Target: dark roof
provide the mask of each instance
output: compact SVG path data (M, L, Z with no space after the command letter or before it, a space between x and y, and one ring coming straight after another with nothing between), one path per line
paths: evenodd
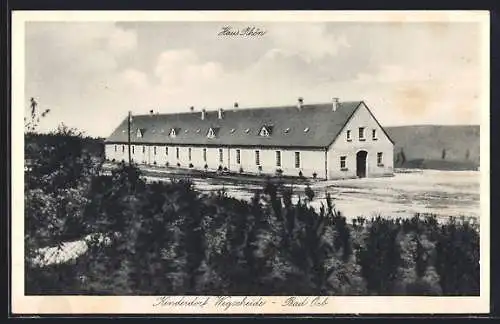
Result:
M361 103L361 101L354 102L340 102L339 108L335 111L331 110L333 103L315 104L304 104L300 110L295 106L260 108L238 108L223 110L223 119L218 119L218 111L206 111L204 120L201 119L201 111L184 113L141 115L133 116L131 126L131 143L150 143L196 145L266 146L283 147L307 147L324 148L331 145L347 122ZM118 143L127 143L127 118L125 118L115 131L108 138L105 142ZM269 137L258 136L263 125L273 132ZM211 139L206 136L211 127L216 131L216 137ZM142 139L136 136L137 129L145 129ZM172 128L176 129L177 137L169 137Z

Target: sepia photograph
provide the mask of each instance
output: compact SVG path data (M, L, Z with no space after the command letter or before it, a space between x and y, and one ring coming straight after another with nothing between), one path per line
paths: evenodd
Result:
M20 12L13 12L12 45L13 75L12 112L12 299L14 312L25 313L410 313L486 313L489 306L489 14L481 11L403 12L156 12Z

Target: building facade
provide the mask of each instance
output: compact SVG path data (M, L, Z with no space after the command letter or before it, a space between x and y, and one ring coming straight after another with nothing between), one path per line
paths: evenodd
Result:
M128 161L128 133L130 127L130 142L131 158L135 163L159 167L195 169L211 171L220 170L239 173L299 176L323 179L334 179L388 176L393 175L393 150L394 144L363 101L353 102L340 102L336 100L330 103L305 105L301 98L296 106L242 109L235 105L232 109L171 114L156 114L133 116L124 120L105 142L105 151L106 159L114 162Z

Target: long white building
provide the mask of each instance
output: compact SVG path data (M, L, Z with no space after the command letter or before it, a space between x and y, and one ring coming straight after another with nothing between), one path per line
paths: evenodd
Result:
M328 179L386 176L393 175L393 142L363 101L340 102L337 98L333 102L318 104L305 104L300 97L297 104L292 106L257 108L239 108L236 103L231 109L219 109L215 111L192 111L184 113L166 114L134 115L130 121L131 139L131 157L136 163L160 167L195 169L211 171L218 170L256 174L277 174ZM105 142L105 158L112 161L128 161L128 116L121 123Z

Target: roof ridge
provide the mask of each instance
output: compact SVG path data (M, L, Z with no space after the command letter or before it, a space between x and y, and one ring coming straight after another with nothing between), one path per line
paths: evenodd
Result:
M232 107L226 108L220 107L225 111L246 111L250 110L271 109L279 109L292 108L297 106L291 105L281 105L277 106L273 106L257 107L258 106L241 108L241 107L236 108ZM185 111L166 113L156 113L152 115L150 114L136 114L138 115L131 114L135 117L141 117L160 116L179 115L183 115L198 114L202 112L202 109L197 111ZM333 103L329 102L318 102L316 103L307 103L303 104L303 107L312 106L316 106L329 105ZM339 101L340 104L356 103L360 103L364 100L352 100L348 101ZM212 110L208 110L204 107L206 113L217 113L219 108Z

